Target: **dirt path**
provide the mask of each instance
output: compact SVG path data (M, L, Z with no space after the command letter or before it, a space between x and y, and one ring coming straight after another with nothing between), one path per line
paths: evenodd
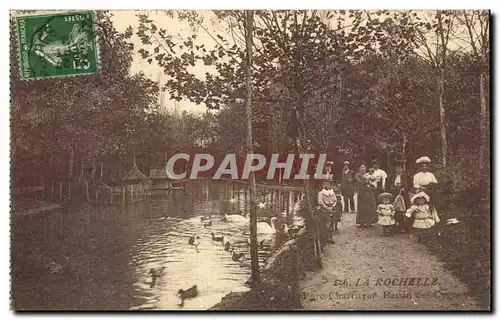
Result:
M428 252L427 248L421 244L413 244L407 235L401 234L384 238L380 236L381 227L376 225L368 229L356 228L354 213L344 215L340 233L335 235L336 244L330 244L325 247L323 257L323 269L317 272L307 274L300 287L303 309L342 310L352 309L359 310L409 310L452 310L479 309L474 300L468 295L466 286L449 272L437 257Z

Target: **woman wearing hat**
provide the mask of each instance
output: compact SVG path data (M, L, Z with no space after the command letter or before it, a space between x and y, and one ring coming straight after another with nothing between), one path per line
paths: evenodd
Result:
M366 170L366 165L363 164L359 166L358 173L354 175L356 189L358 193L357 200L357 209L356 222L361 228L365 227L369 227L378 220L376 210L376 204L373 185L365 178Z
M380 167L380 165L377 159L372 160L372 166L374 170L373 175L375 179L376 189L376 194L377 196L385 190L386 186L387 173L383 170Z
M383 192L377 197L380 203L377 208L378 220L378 224L382 226L382 236L384 237L390 235L392 226L395 225L395 221L394 217L395 213L395 209L392 203L394 198L392 194L387 192Z
M436 206L438 202L438 194L437 196L436 191L438 184L437 180L433 173L428 171L431 161L429 157L425 156L416 160L416 164L419 166L419 172L414 175L413 181L414 193L418 193L420 191L425 191L430 198L429 202L431 206Z
M344 167L342 173L341 193L343 198L344 205L343 212L355 212L354 195L355 188L354 185L354 178L355 172L350 169L350 165L349 161L344 161Z

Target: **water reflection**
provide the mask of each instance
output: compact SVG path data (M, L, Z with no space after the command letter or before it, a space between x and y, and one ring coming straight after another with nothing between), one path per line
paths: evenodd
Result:
M250 278L249 228L246 222L224 222L224 214L248 213L248 193L243 189L238 190L230 183L207 181L196 181L188 184L185 191L174 191L169 194L152 198L123 208L106 206L87 206L76 209L66 208L60 224L58 215L23 218L12 223L12 293L17 309L70 309L105 310L130 309L182 309L177 305L180 301L176 294L179 289L187 289L194 285L198 286L199 296L191 300L186 300L183 309L206 309L217 303L226 293L248 290L244 283ZM262 267L276 245L275 235L259 235L259 240L266 239L264 246L259 249L259 262ZM224 244L211 240L211 233L224 237L224 241L229 241L235 252L244 254L245 258L240 262L232 261L231 253L224 250ZM149 269L165 266L164 274L151 289ZM267 209L258 209L259 221L269 221L269 216L276 216L277 212ZM51 260L63 265L63 272L53 275L46 267ZM188 244L189 237L194 235L201 237L198 249ZM205 227L199 217L213 216L213 225Z
M250 275L250 256L248 243L249 235L248 224L243 222L232 222L223 220L224 214L244 213L245 209L244 201L231 201L235 194L226 184L207 181L202 183L188 185L187 192L176 192L167 198L158 198L148 202L148 220L139 220L135 224L141 231L142 236L134 247L134 255L131 262L135 269L134 296L143 300L140 304L132 306L132 309L180 309L177 293L179 289L186 289L196 284L199 291L198 297L186 301L183 309L207 309L216 303L229 292L245 291L249 289L244 285ZM259 248L259 264L264 265L275 243L275 235L261 235L259 240L266 238L264 247ZM211 233L224 237L224 242L229 242L235 252L244 254L245 258L240 262L233 261L231 253L224 250L224 244L212 240ZM164 276L158 280L154 287L150 288L151 278L148 274L149 269L165 266ZM200 245L196 248L188 243L189 237L194 235L200 236ZM205 227L200 219L209 215L213 217L212 225ZM145 208L139 208L140 212Z

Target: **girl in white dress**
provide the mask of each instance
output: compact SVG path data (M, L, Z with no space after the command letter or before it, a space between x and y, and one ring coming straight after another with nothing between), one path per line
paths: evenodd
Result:
M394 224L395 226L395 221L394 217L395 213L395 209L392 203L394 196L390 193L384 192L379 195L377 199L381 202L377 208L378 220L378 224L382 226L382 235L383 237L391 235L391 229Z
M413 228L411 236L410 234L411 240L415 242L421 240L428 237L435 224L440 221L439 217L435 208L430 206L429 203L430 197L424 192L420 192L412 197L411 201L412 205L406 212L405 216L409 219L413 220L412 226Z

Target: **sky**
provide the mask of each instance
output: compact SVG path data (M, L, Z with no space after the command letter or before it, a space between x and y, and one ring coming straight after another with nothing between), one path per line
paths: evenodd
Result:
M184 37L191 35L192 31L188 23L167 17L164 12L158 11L110 11L113 15L113 22L116 29L120 32L124 32L127 27L132 26L136 31L139 24L139 20L136 15L139 14L148 14L151 20L155 21L156 27L168 30L168 34L176 35L178 34ZM162 75L161 68L154 62L150 65L145 59L142 59L135 48L135 55L131 69L131 73L135 74L142 71L153 80L157 81L160 72ZM184 110L196 113L203 113L208 109L203 105L197 105L188 101L182 101L177 104L180 111ZM205 32L201 31L198 34L197 43L201 43L205 44L207 48L213 47L214 40ZM190 70L197 76L203 77L207 69L201 65L197 65ZM168 92L164 92L164 100L167 108L175 109L174 100L168 100ZM209 11L202 13L207 22L214 18L214 14ZM141 45L139 38L134 34L132 41L138 49ZM204 23L212 33L215 29L210 26L210 23Z

